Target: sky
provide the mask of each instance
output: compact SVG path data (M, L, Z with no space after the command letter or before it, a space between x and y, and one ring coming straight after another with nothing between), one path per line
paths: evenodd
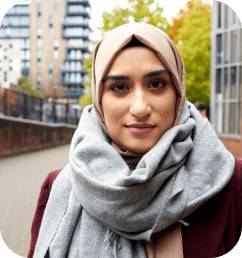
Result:
M103 11L111 12L115 5L119 5L120 7L124 8L128 6L127 0L89 0L91 5L91 18L90 25L93 31L92 35L92 39L95 41L101 39L101 35L100 30L96 29L98 26L102 26L102 15ZM176 16L181 8L185 8L186 4L189 0L156 0L164 10L163 15L167 18L168 22L172 22L172 17ZM7 10L11 8L15 3L27 4L31 2L31 0L22 1L20 0L10 0L6 1L0 0L0 22ZM221 0L235 10L242 20L242 4L239 3L242 1L234 0ZM204 0L202 1L207 2L212 5L213 0ZM240 9L240 13L238 12Z

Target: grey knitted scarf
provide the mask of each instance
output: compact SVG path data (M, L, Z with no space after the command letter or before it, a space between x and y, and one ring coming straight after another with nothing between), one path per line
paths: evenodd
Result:
M205 202L222 190L232 177L235 162L233 157L220 142L208 120L203 118L192 104L186 101L183 108L179 124L166 132L152 149L142 157L135 170L130 170L120 155L110 144L110 140L100 125L92 106L85 108L78 127L72 140L68 165L62 171L54 182L43 218L35 251L34 258L50 257L55 258L77 258L118 257L129 258L133 257L146 258L147 256L144 240L149 241L152 234L160 231L174 223L182 220Z

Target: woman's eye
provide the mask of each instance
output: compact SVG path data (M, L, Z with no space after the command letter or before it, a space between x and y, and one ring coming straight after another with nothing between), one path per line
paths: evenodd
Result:
M119 84L121 85L116 85L112 87L111 86L111 91L117 92L121 92L127 89L128 89L125 85Z
M166 84L164 82L160 81L154 81L156 82L152 82L149 86L149 88L158 89L159 89L163 88Z

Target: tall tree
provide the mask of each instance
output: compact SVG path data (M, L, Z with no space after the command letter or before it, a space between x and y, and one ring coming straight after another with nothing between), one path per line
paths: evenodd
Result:
M168 34L176 44L185 64L186 76L186 86L187 92L186 96L189 101L193 103L201 102L207 105L209 104L210 94L210 50L211 28L211 8L210 4L205 3L201 0L192 0L187 3L185 10L180 10L179 15L173 19L173 24L168 26Z
M104 12L102 16L103 22L103 26L97 28L101 30L102 37L108 32L119 26L132 22L132 21L137 22L144 22L155 26L166 32L167 30L167 19L162 16L163 8L159 6L159 3L156 3L156 0L128 0L129 7L125 8L121 8L117 4L111 12L112 13ZM82 105L88 105L92 103L91 95L92 94L88 93L80 97L79 103ZM91 81L91 69L92 65L93 55L90 55L88 59L84 61L83 65L85 69L89 70L89 77ZM84 87L90 88L92 83L84 83Z

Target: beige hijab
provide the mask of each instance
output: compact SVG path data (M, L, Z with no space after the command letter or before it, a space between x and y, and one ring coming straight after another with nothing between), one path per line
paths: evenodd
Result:
M97 45L94 52L92 71L92 89L93 105L101 125L104 130L112 140L112 145L120 154L131 169L134 169L141 158L144 154L137 154L133 153L113 140L105 124L101 101L102 91L103 87L102 80L105 76L118 52L131 41L133 37L137 38L142 43L155 51L164 65L171 73L173 82L176 88L178 94L176 106L176 114L173 126L178 124L185 99L186 92L185 71L183 62L180 54L172 40L168 36L168 35L159 29L151 25L142 23L131 23L119 27L108 33Z
M119 50L126 46L132 39L134 37L138 39L142 43L155 51L166 68L171 72L173 83L176 88L178 94L176 106L176 113L173 126L177 125L179 121L185 99L186 92L185 69L180 53L173 42L166 33L151 25L142 23L131 23L118 27L107 34L97 45L94 52L92 71L92 89L93 105L101 125L104 130L109 136L112 139L111 135L106 127L101 103L101 99L103 86L102 82ZM146 242L147 253L149 258L158 258L162 257L183 258L181 225L175 224L165 230L165 232L161 232L152 237L152 242ZM119 152L131 169L135 167L143 155L133 153L112 140L113 147Z

